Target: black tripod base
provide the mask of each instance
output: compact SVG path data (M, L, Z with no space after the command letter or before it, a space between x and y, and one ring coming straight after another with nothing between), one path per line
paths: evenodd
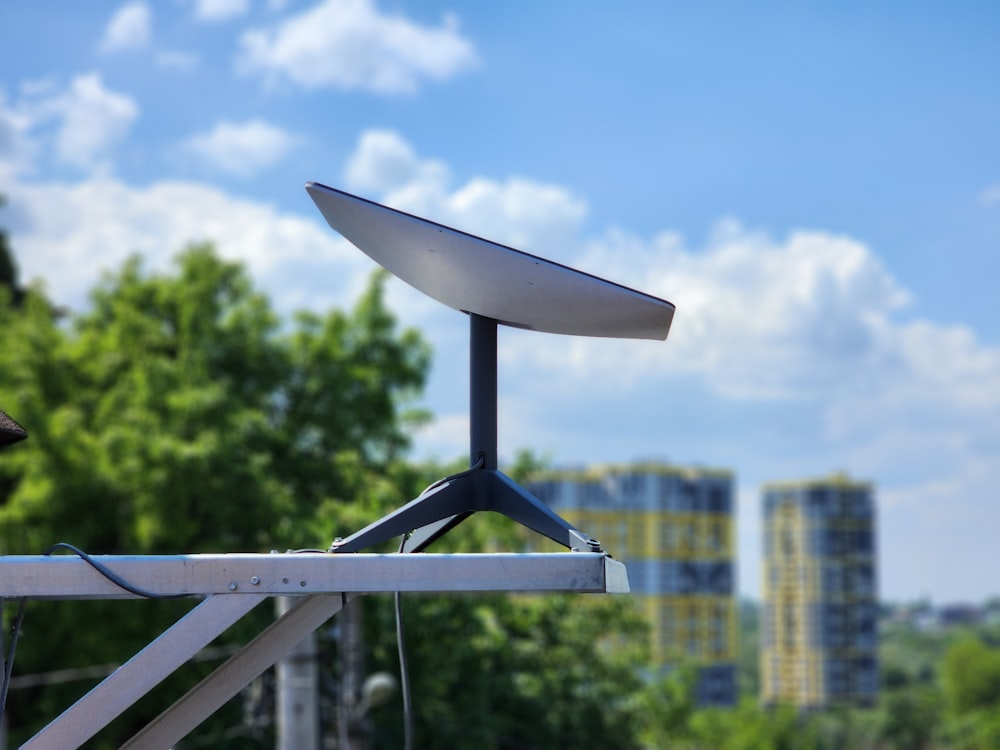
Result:
M497 469L479 469L438 484L405 505L346 538L333 543L329 552L354 552L412 532L405 544L406 551L419 552L477 511L495 511L571 550L603 552L599 542L573 527L530 493Z

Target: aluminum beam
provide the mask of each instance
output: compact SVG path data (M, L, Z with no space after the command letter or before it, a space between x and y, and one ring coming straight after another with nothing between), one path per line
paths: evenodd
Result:
M188 555L166 556L93 556L95 560L135 586L156 594L201 596L254 594L289 595L332 593L524 591L528 592L551 591L623 593L628 591L624 566L599 552L566 553L496 554L339 554L316 553ZM133 598L77 556L0 556L0 597L42 599Z

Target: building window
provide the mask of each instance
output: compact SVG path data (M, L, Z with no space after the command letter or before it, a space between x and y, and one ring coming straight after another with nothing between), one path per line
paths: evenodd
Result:
M711 521L708 526L708 543L709 551L717 554L723 551L724 547L724 525L717 521Z
M689 480L682 480L680 487L680 494L681 506L680 508L682 512L694 512L698 510L698 488L696 484Z
M673 554L675 547L675 543L672 523L667 520L661 520L658 525L659 533L659 544L664 553L668 555Z
M729 487L720 485L716 485L711 488L709 492L710 504L711 502L710 512L728 515L732 513L733 507L732 499Z
M781 545L783 554L790 557L795 555L795 547L793 534L789 528L786 527L781 529Z

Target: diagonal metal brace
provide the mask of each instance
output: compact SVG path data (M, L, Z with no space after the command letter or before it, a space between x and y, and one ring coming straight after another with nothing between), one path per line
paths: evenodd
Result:
M250 594L241 596L211 595L162 634L115 671L22 746L22 750L61 750L78 747L91 738L225 630L268 597L262 594Z

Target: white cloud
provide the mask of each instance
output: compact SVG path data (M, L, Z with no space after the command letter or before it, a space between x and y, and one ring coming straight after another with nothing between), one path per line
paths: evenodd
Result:
M860 358L870 355L878 323L907 303L909 297L866 246L850 238L814 231L796 231L780 242L728 223L710 246L700 251L687 250L675 235L661 236L643 250L638 242L613 235L591 245L585 258L590 266L619 273L630 283L676 302L678 311L670 338L670 367L704 376L721 395L734 398L808 398L853 374Z
M915 317L908 294L868 247L856 240L820 231L795 231L780 241L732 227L725 239L703 248L687 248L679 236L666 234L647 242L615 231L590 243L572 265L674 301L678 309L666 344L643 345L631 342L556 338L541 344L527 336L515 339L507 355L529 378L552 383L554 371L562 372L557 391L579 397L572 387L586 389L601 381L636 390L676 378L694 379L725 403L755 405L775 410L796 408L814 415L815 440L826 445L866 442L886 434L887 426L903 424L941 434L950 425L988 424L986 414L1000 423L1000 349L983 344L969 329ZM981 440L996 433L991 427L976 434Z
M191 242L214 241L222 256L244 262L286 312L294 306L308 305L318 307L347 304L357 295L371 266L366 258L310 217L306 218L281 213L268 205L235 198L204 184L185 182L162 182L140 189L111 178L74 183L20 184L11 192L11 203L23 218L11 236L24 279L44 278L50 296L59 303L79 309L102 271L119 268L124 259L135 253L142 254L149 268L162 270L181 249Z
M382 130L369 130L364 133L359 140L358 146L349 158L345 172L345 182L350 189L363 192L372 191L379 193L420 179L418 172L424 168L410 144L394 131Z
M243 123L219 122L209 132L191 137L182 144L182 149L188 153L222 171L239 176L248 176L279 162L296 146L298 139L280 128L260 120L253 120Z
M588 212L586 202L563 187L544 184L522 177L513 177L500 181L484 178L474 178L450 195L446 205L449 215L464 226L478 226L480 232L494 240L528 251L535 252L557 260L577 244L579 227Z
M66 162L84 168L90 168L106 165L111 149L127 132L139 114L139 109L133 100L125 95L114 92L104 87L98 74L90 74L75 78L71 83L69 90L59 103L63 120L56 139L57 153Z
M151 38L152 15L149 6L144 2L131 2L120 7L112 17L107 26L99 45L99 51L109 53L143 48L147 46Z
M366 90L384 94L413 93L424 80L442 80L475 66L477 59L472 44L460 35L455 18L447 15L440 27L420 26L401 16L380 13L371 0L326 0L311 9L284 21L274 29L257 29L247 32L241 39L240 70L261 74L270 80L285 78L305 88L333 87L348 90Z
M58 84L56 80L52 78L44 78L40 79L33 79L21 81L19 87L22 94L27 97L41 97L53 93L58 90Z
M223 21L243 15L249 10L249 0L196 0L195 9L195 15L198 20L209 22Z
M446 165L440 161L418 157L409 143L392 130L370 130L363 133L345 168L345 180L350 189L372 192L388 205L521 249L559 257L579 243L578 229L587 211L586 202L561 186L547 185L526 178L512 177L502 181L476 177L453 190L452 177Z
M989 206L1000 205L1000 183L996 183L988 186L982 190L980 198L982 203Z
M108 172L111 168L111 156L116 145L128 132L139 113L138 105L128 96L105 88L99 73L90 73L75 77L65 90L59 90L51 82L26 88L22 97L8 108L0 101L0 130L6 130L8 140L17 139L13 153L8 157L7 168L21 174L30 173L37 165L38 159L49 154L58 162L93 172ZM0 161L4 155L0 145Z
M18 175L30 172L37 149L29 134L31 127L31 119L17 107L8 104L5 92L0 88L0 184L11 184Z
M164 69L185 72L191 71L198 65L199 57L196 53L179 50L162 50L157 52L155 58L157 66Z

